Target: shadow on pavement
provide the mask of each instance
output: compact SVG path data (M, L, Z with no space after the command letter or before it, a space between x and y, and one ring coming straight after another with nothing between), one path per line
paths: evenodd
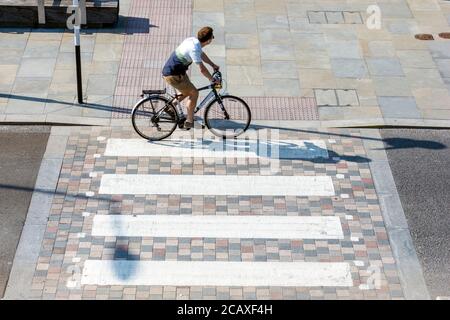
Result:
M45 98L32 97L28 96L23 96L12 94L8 94L0 93L0 98L13 99L17 100L30 101L46 103L52 103L70 106L71 107L75 107L91 109L121 113L127 114L131 114L131 109L125 108L113 107L113 106L95 103L88 103L82 104L72 103L65 101L61 101L53 99Z
M89 197L85 195L81 194L69 194L65 192L51 191L45 189L35 188L30 188L19 186L14 185L0 184L0 189L5 189L21 191L28 192L34 192L52 195L62 195L66 197L65 200L70 201L78 199L92 199L101 201L114 202L119 202L115 200L113 200L111 196L107 196L103 197L104 196L97 196Z

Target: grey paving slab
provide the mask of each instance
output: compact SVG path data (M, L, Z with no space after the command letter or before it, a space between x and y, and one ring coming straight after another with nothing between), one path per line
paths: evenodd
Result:
M334 58L355 59L362 59L362 52L358 41L337 41L331 40L333 41L328 41L328 51L330 58Z
M436 64L440 73L443 78L450 78L450 59L435 59Z
M263 85L261 68L258 66L227 66L227 83L230 84L258 85Z
M359 106L359 101L358 96L356 90L351 90L353 89L346 90L338 89L337 88L336 93L338 100L338 104L341 106Z
M287 16L283 15L258 14L257 17L257 24L259 29L289 29L289 22Z
M421 114L419 110L413 97L378 97L379 106L385 118L412 118L417 119L421 118Z
M23 58L18 73L18 77L51 77L56 63L56 58Z
M411 20L399 19L400 20L388 21L386 22L388 26L388 30L393 34L409 34L414 33L415 30L418 30L418 26L416 21Z
M367 68L363 59L345 59L339 58L337 59L330 59L331 63L332 69L336 77L343 78L364 78L368 76Z
M203 26L207 25L212 27L212 28L216 27L223 28L225 24L225 20L224 13L220 12L194 12L193 17L193 21L194 29L199 26Z
M434 68L435 64L431 55L427 50L398 50L397 55L400 60L401 64L403 68L409 67L410 68Z
M47 98L47 102L45 106L45 114L49 115L50 114L56 115L77 116L82 116L82 112L83 108L75 104L77 98L73 95L64 96L54 95L49 95Z
M11 85L14 83L18 69L19 66L15 64L9 65L1 65L0 63L0 74L2 75L0 78L0 85Z
M83 111L82 115L85 117L111 118L112 108L113 97L105 95L88 95L86 100L87 105L82 107Z
M355 27L351 26L329 26L326 30L326 38L330 41L355 41L359 39L360 33L355 30L357 30Z
M229 84L228 87L228 92L234 95L250 97L257 96L264 96L265 94L264 86L260 85L237 85Z
M438 59L450 59L450 42L446 42L442 41L442 42L433 41L427 43L429 49L433 58Z
M375 89L376 94L379 96L413 96L408 82L406 77L374 77L372 78Z
M383 117L378 107L359 107L323 107L319 108L319 113L321 121L322 126L327 127L331 126L332 127L336 126L339 127L348 127L366 125L369 123L372 125L384 125Z
M314 33L292 32L291 35L292 41L296 48L303 50L311 50L316 51L318 50L326 52L328 48L328 38L326 34L320 33Z
M122 53L123 47L123 45L119 43L99 43L101 44L96 44L95 47L93 55L93 60L98 61L120 61Z
M12 49L2 48L2 50L0 50L0 64L5 65L16 65L20 64L23 52L23 49Z
M392 42L393 41L385 41L381 40L379 41L370 41L368 45L369 49L369 52L372 57L391 57L395 56L396 52L396 51Z
M424 69L408 68L404 68L404 72L406 76L407 82L411 89L420 88L442 88L444 84L438 69Z
M86 91L88 95L110 95L114 94L115 88L115 79L108 75L91 75L89 78L88 82L87 91Z
M48 41L58 41L62 39L64 35L65 29L59 28L52 29L50 28L33 28L29 34L29 40Z
M373 76L404 76L401 64L397 58L366 58L367 65L370 73Z
M7 106L7 102L3 103L4 102L0 102L0 114L2 114L3 115L6 111Z
M23 58L56 58L59 52L60 41L35 41L31 40L27 42L27 45L23 54ZM72 45L73 47L73 42Z
M14 86L11 93L21 96L26 97L31 94L40 94L44 95L48 93L48 90L51 83L51 78L49 77L44 78L26 77L17 77L15 80Z
M261 62L262 70L262 74L263 78L275 78L282 79L280 78L294 79L298 79L297 64L293 61L279 61L263 60Z
M86 37L85 35L81 35L80 40L80 49L82 53L90 53L94 52L95 47L96 43L96 38L92 37ZM73 37L69 37L62 39L61 43L60 41L59 51L63 53L74 53L75 49L73 41ZM109 39L111 40L106 43L110 43L114 42L112 38L115 36L112 34L108 34ZM98 41L98 43L104 43L106 42ZM96 35L100 36L100 33Z
M338 106L338 103L336 93L334 89L315 89L314 91L317 105L320 106Z
M304 17L288 16L289 23L289 27L291 31L292 32L313 33L317 33L317 26L314 24L310 23L309 19L306 17Z
M35 94L32 96L27 96L26 99L11 98L9 99L5 114L31 115L38 114L43 114L45 107L45 95L39 95Z
M384 2L378 3L379 6L384 17L389 18L412 18L413 16L406 1L400 1L398 2Z
M225 35L225 43L227 48L230 49L236 49L257 48L259 45L259 41L255 31L255 34L249 33L250 34L229 33L227 32ZM228 27L227 26L227 31L228 31Z
M17 38L10 37L5 39L0 38L0 47L4 49L17 49L24 50L26 46L27 42L27 39L23 37Z
M257 34L258 29L257 26L256 17L254 20L238 19L234 16L230 17L227 16L225 20L226 27L226 31L227 33L238 34Z
M264 60L290 60L295 61L296 58L294 48L290 45L283 45L273 44L269 45L265 44L261 44L260 46L261 52L261 59Z
M262 29L259 33L259 39L260 43L264 45L269 44L291 44L292 42L291 34L290 30L286 29Z
M298 80L292 79L264 79L264 91L266 96L300 96L300 84Z
M57 58L56 67L59 68L74 68L76 65L75 57L74 53L59 53ZM93 53L81 53L80 57L81 55L82 68L87 65L91 63L93 59ZM94 64L101 63L110 63L113 65L119 62L113 61L96 61L92 63Z

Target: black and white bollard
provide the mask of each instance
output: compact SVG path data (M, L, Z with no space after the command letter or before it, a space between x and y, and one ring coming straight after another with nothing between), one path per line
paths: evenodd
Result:
M80 38L81 19L80 15L79 0L73 0L73 5L75 9L75 13L74 36L75 53L76 61L76 65L77 83L78 103L83 104L82 81L81 59Z

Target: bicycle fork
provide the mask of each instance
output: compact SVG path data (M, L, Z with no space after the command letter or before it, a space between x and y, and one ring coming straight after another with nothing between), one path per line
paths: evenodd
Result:
M223 104L223 102L219 94L214 90L214 93L216 98L218 102L220 107L224 114L224 119L229 121L230 117L228 113Z

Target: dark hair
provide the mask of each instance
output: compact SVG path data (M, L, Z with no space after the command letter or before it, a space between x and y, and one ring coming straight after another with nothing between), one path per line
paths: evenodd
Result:
M212 38L213 38L213 29L210 27L202 27L198 32L197 36L198 40L202 43L206 42Z

